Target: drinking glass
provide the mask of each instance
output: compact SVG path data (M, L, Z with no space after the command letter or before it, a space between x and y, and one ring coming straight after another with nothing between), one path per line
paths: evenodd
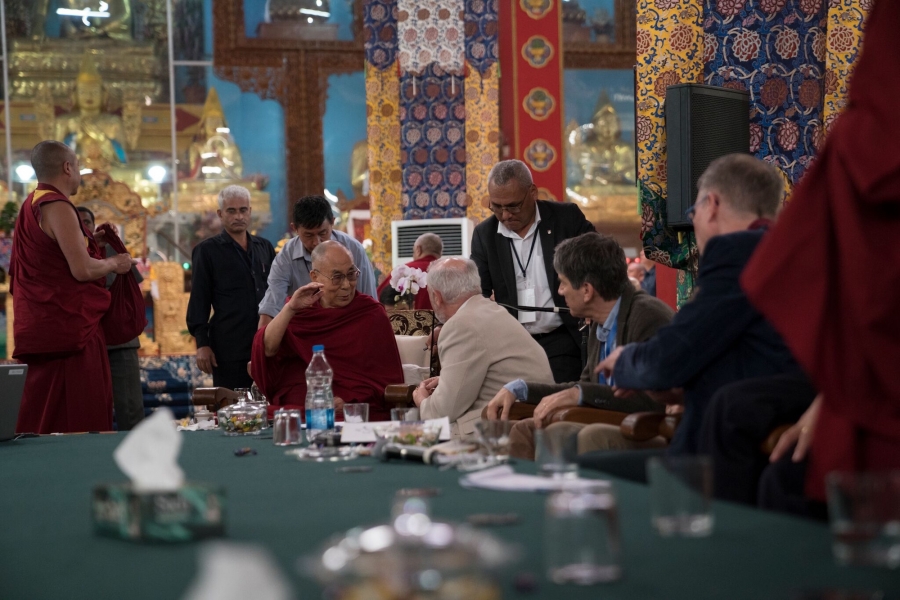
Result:
M343 406L344 423L363 423L369 421L369 403L348 403Z
M488 458L498 461L505 461L509 459L510 447L510 433L514 423L507 420L481 420L476 423L476 428L482 443L485 447L488 453Z
M302 418L302 414L300 410L286 409L282 409L274 412L273 440L275 445L280 446L289 446L302 444L303 437L301 428Z
M712 488L712 464L709 456L665 456L650 458L647 462L647 471L650 488L651 511L652 521L660 535L667 536L679 535L687 537L701 537L710 535L713 529L714 519L711 508Z
M539 473L548 477L566 479L578 478L577 458L577 433L568 431L550 431L543 428L535 429L535 457Z
M415 421L419 420L419 412L417 407L406 407L404 408L397 408L391 409L391 421Z
M875 473L830 473L826 478L828 509L833 537L833 551L836 561L842 565L861 565L900 568L900 471Z
M620 563L621 545L616 500L611 483L598 481L596 485L584 488L564 490L551 495L546 502L544 550L548 577L554 582L560 584L570 583L585 585L614 581L621 577L622 569Z

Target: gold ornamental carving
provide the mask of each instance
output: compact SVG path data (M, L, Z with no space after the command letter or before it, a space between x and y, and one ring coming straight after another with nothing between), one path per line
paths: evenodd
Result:
M85 206L93 211L97 223L109 222L122 227L124 234L123 241L131 256L146 256L146 231L147 211L142 204L140 196L129 188L126 184L115 180L107 173L98 171L83 173L79 190L71 199L74 204Z
M184 270L181 264L172 262L154 263L153 268L156 278L158 297L154 299L154 327L155 339L161 354L192 354L196 352L196 346L194 338L187 333L186 315L190 294L184 291Z

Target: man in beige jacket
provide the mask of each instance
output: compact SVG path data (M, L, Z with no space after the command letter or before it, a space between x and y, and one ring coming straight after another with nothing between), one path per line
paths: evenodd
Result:
M506 383L514 379L524 377L541 381L553 381L552 371L545 352L520 323L503 308L481 295L481 283L476 264L469 259L445 258L433 262L428 269L427 289L438 320L444 324L438 343L442 367L440 376L423 381L415 391L413 397L423 419L449 417L454 438L473 437L483 408Z

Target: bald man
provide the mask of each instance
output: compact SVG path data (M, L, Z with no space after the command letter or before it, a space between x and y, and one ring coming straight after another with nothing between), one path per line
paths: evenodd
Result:
M275 318L256 333L253 344L251 370L253 379L274 407L283 406L304 407L306 392L305 372L311 358L313 345L324 344L326 357L334 372L333 387L336 411L340 412L344 403L369 403L370 420L389 420L390 416L383 395L386 384L403 382L403 374L399 355L391 326L383 307L369 295L357 293L356 288L360 273L349 251L337 241L326 241L318 245L312 252L311 282L296 290L288 302Z
M130 255L122 254L106 258L102 248L106 244L84 228L75 207L68 198L78 191L81 177L77 157L66 145L53 141L43 141L33 148L31 161L39 183L36 190L25 199L16 222L10 271L10 287L13 295L15 349L13 357L29 366L16 432L54 433L112 429L112 387L105 340L100 323L110 304L110 294L105 287L105 278L109 273L124 274L133 266Z
M407 268L418 269L426 272L431 263L442 256L443 244L442 239L436 233L426 232L418 237L413 247L413 261L406 263ZM393 305L398 292L390 287L390 275L378 287L378 297L384 305ZM432 305L427 290L423 287L416 295L413 308L420 310L432 310Z

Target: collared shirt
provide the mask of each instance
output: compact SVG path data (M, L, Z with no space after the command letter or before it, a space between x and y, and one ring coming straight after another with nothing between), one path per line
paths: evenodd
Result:
M545 268L542 247L538 227L541 221L540 213L536 206L535 221L523 237L507 228L502 222L498 222L498 233L511 240L511 251L519 257L519 262L513 257L514 268L516 275L516 288L520 291L530 287L534 287L535 297L535 306L552 308L554 304L552 293ZM562 321L558 314L550 312L537 312L535 321L523 325L531 335L551 332L562 325ZM526 269L523 277L522 268ZM532 254L532 244L534 244L534 249Z
M617 323L621 302L621 296L616 302L606 319L602 327L598 327L596 331L596 336L599 342L603 344L600 349L598 364L607 358L614 350L616 346ZM614 382L611 377L608 382L602 373L598 375L598 383L613 386Z
M268 291L259 305L258 314L276 317L285 304L286 299L298 289L311 281L312 260L311 253L306 250L299 237L295 237L287 242L272 264L268 279ZM366 294L377 299L376 286L374 271L362 245L356 240L345 233L334 230L331 239L346 247L351 253L354 263L361 272L356 287L357 292Z

